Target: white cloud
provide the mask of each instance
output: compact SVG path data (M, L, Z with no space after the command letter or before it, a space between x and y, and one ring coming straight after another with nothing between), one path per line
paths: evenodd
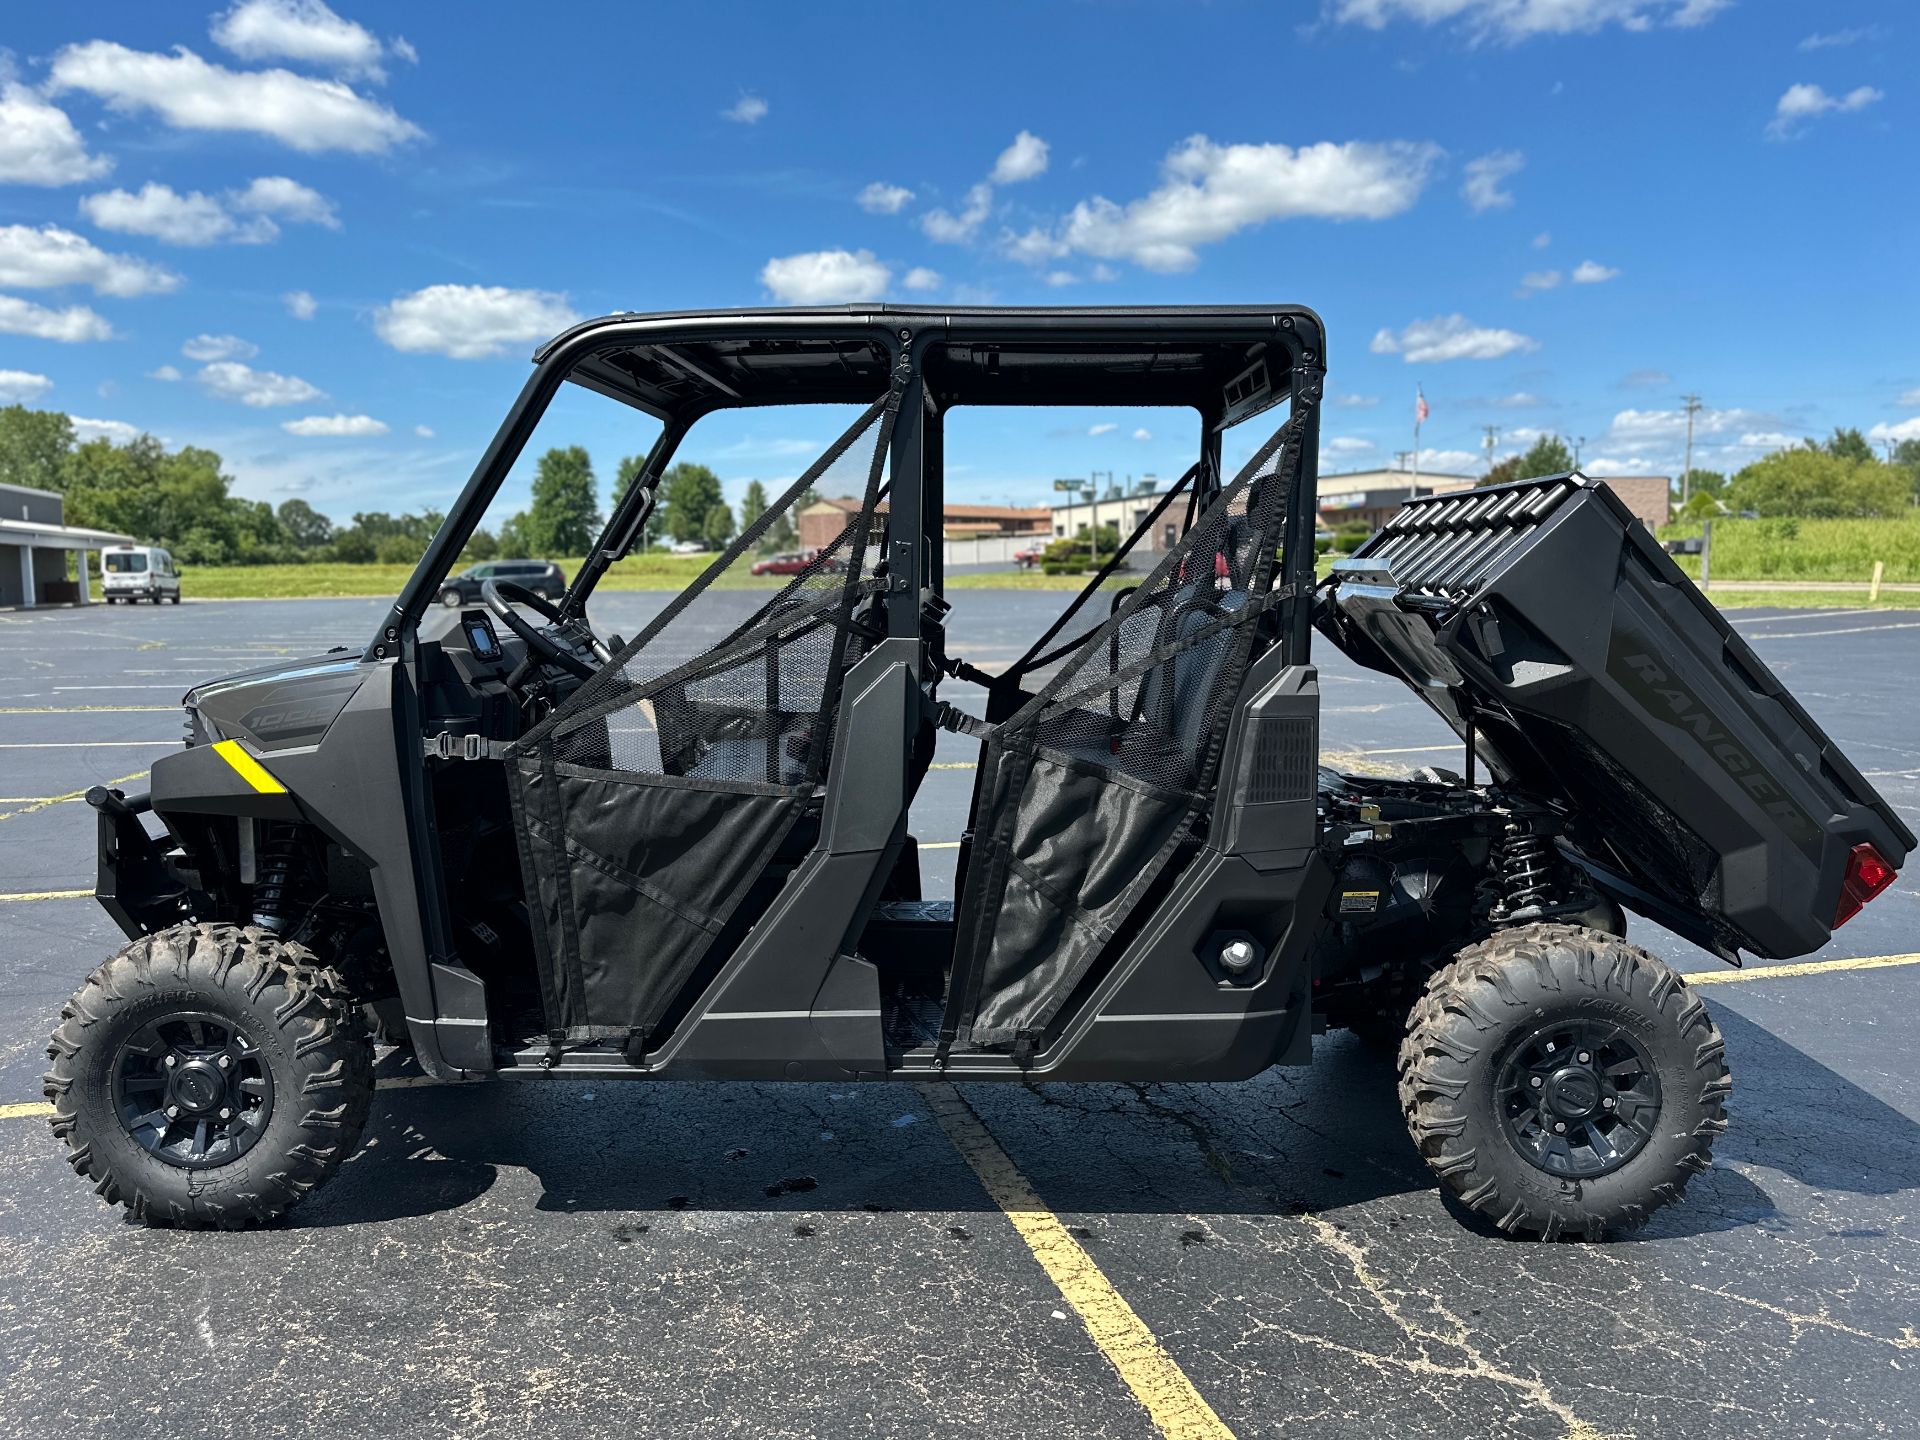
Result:
M436 433L432 427L422 424L413 426L413 432L418 438L429 439L434 438Z
M1920 440L1920 415L1895 423L1878 423L1868 431L1867 438L1876 443L1898 443L1913 440Z
M1525 160L1523 153L1516 150L1504 150L1490 153L1470 161L1465 168L1461 193L1473 211L1480 213L1490 209L1510 207L1513 203L1513 194L1501 188L1502 183L1524 168Z
M180 276L138 258L104 252L80 235L49 224L39 228L16 225L0 227L0 285L38 288L87 284L96 294L129 297L173 291L180 283Z
M317 312L317 302L310 292L303 290L287 291L281 298L289 315L302 321L312 319Z
M1644 31L1658 25L1687 28L1706 23L1732 0L1332 0L1328 11L1336 21L1359 24L1376 31L1399 19L1426 24L1455 23L1476 39L1499 39L1512 43L1539 35L1591 33L1613 24L1630 31Z
M147 374L149 379L167 383L179 382L183 377L179 369L171 364L163 364Z
M1543 231L1536 235L1531 242L1533 247L1537 249L1544 249L1551 245L1552 237L1551 232Z
M1089 278L1093 281L1099 283L1110 283L1119 279L1119 272L1113 267L1103 262L1094 264L1089 272Z
M999 244L1002 251L1016 260L1035 265L1062 258L1071 253L1071 247L1043 227L1035 227L1017 235L1010 231L1003 231Z
M1605 266L1591 260L1583 260L1572 272L1571 278L1574 284L1590 284L1603 283L1619 276L1621 272L1618 268Z
M961 213L955 216L943 208L932 209L921 217L921 229L929 238L939 243L963 243L970 239L990 213L993 187L983 181L971 187L967 193Z
M1115 423L1109 422L1104 422L1091 425L1087 431L1088 437L1098 437L1106 435L1118 430L1119 426Z
M1151 441L1152 437L1151 431L1143 427L1134 429L1130 437L1133 441L1144 442Z
M562 293L491 286L441 284L401 296L376 311L373 325L380 338L397 350L415 353L430 352L464 360L500 355L508 346L543 341L579 320Z
M899 213L914 197L914 192L906 187L875 181L864 187L856 198L860 207L870 213L891 215Z
M1558 287L1562 283L1563 277L1562 272L1556 269L1524 273L1515 294L1519 297L1523 298Z
M11 404L32 402L44 395L53 388L53 381L48 377L37 373L14 369L0 369L0 400Z
M1333 438L1326 442L1325 449L1336 455L1350 455L1370 451L1376 448L1374 442L1356 437L1342 436Z
M185 358L198 362L206 362L231 359L251 359L259 354L259 346L232 334L211 334L203 333L183 343L181 353Z
M1051 287L1060 288L1080 283L1080 277L1073 272L1065 270L1055 270L1047 273L1044 278L1045 283Z
M1334 403L1341 408L1373 408L1380 404L1380 396L1357 393L1348 393L1336 397Z
M722 118L738 123L750 125L756 124L768 114L770 108L767 101L758 96L749 94L739 98L734 105L721 112Z
M1459 313L1413 322L1397 333L1382 327L1371 340L1369 349L1375 354L1401 354L1407 363L1424 363L1463 359L1496 359L1513 353L1537 350L1538 343L1526 335L1507 329L1476 327Z
M1426 474L1466 473L1482 467L1484 457L1476 452L1448 449L1426 448L1418 452L1419 469Z
M913 291L928 291L938 288L942 282L942 276L936 271L927 267L914 267L907 272L902 281L904 288Z
M1541 398L1531 392L1517 391L1497 398L1493 403L1497 406L1505 408L1537 408L1545 403Z
M294 222L316 223L335 229L340 227L331 202L314 190L285 177L259 177L245 191L231 192L223 199L195 191L183 194L162 183L148 182L137 193L118 189L83 197L80 211L98 228L148 236L172 245L203 246L223 241L234 243L268 243L280 234L274 216ZM251 218L241 218L232 212L240 211Z
M1601 444L1617 449L1634 450L1683 440L1687 430L1687 417L1684 409L1652 410L1626 409L1616 413ZM1704 407L1695 414L1693 427L1696 438L1781 430L1780 418L1767 412L1742 408L1719 409Z
M230 197L234 208L256 214L269 215L288 222L317 224L330 229L340 229L340 223L332 201L315 190L285 176L256 177L245 190Z
M1738 445L1747 448L1757 448L1772 450L1794 446L1799 443L1800 437L1780 431L1743 433L1739 438Z
M1884 98L1882 92L1870 86L1860 86L1841 96L1831 95L1817 84L1799 83L1789 87L1776 103L1776 115L1765 130L1770 139L1785 140L1799 134L1807 122L1827 112L1856 112Z
M1198 262L1197 248L1266 222L1296 218L1383 219L1402 212L1415 202L1441 152L1435 144L1328 142L1296 148L1280 144L1217 144L1203 135L1194 135L1165 157L1162 183L1147 195L1122 206L1100 196L1078 203L1051 237L1030 234L1015 241L1015 252L1028 259L1042 254L1047 244L1105 259L1128 259L1148 269L1165 272L1185 271Z
M215 397L240 403L253 409L304 403L323 397L325 392L301 378L255 369L237 361L223 360L204 366L198 376L201 383Z
M801 253L769 260L760 273L760 280L775 299L788 304L817 305L858 302L876 299L886 292L892 272L869 251L836 249Z
M236 72L208 62L182 46L169 55L137 51L110 41L96 40L64 48L55 57L49 75L50 91L85 90L120 112L154 111L168 125L183 129L265 134L303 152L334 150L376 154L422 136L424 132L391 109L361 95L342 81L301 76L283 69Z
M91 419L75 415L68 417L72 425L76 438L83 442L99 439L104 439L116 445L123 445L142 434L138 427L126 422L115 420Z
M86 306L71 306L57 311L11 296L0 295L0 333L18 334L65 343L108 340L113 337L113 331L106 319Z
M1615 477L1625 475L1658 475L1678 468L1677 464L1670 466L1660 461L1637 455L1611 456L1583 457L1580 467L1581 472L1591 477Z
M988 179L995 184L1012 184L1035 178L1047 169L1049 157L1049 145L1043 140L1022 128L1011 144L998 156Z
M280 428L290 434L306 437L370 437L387 434L390 428L383 422L366 415L335 414L331 416L316 415L283 422Z
M112 159L90 155L82 138L66 114L23 85L10 81L0 85L0 183L52 186L72 184L99 178L112 168Z
M1899 398L1898 404L1908 407L1920 407L1920 387L1905 391Z
M342 18L319 0L243 0L215 18L209 33L216 44L245 60L288 59L341 70L377 73L383 50L381 42L359 24Z
M1885 33L1880 26L1870 25L1845 29L1835 32L1810 34L1800 42L1797 48L1802 51L1816 51L1821 49L1846 47L1867 40L1877 40Z

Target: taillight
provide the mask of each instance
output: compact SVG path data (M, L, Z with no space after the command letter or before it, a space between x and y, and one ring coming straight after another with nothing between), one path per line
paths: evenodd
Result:
M1871 844L1861 843L1852 848L1833 925L1836 930L1861 910L1863 906L1887 889L1897 874Z

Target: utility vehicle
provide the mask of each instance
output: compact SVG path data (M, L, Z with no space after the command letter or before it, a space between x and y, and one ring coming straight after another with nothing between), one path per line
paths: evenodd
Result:
M1803 955L1889 883L1915 836L1607 489L1570 474L1415 501L1321 581L1313 556L1317 446L1327 352L1321 321L1306 308L903 309L875 307L607 316L553 339L412 577L365 645L200 685L186 695L186 747L154 764L149 794L96 790L100 900L131 940L82 985L53 1035L46 1091L75 1168L140 1217L226 1226L275 1217L332 1174L353 1149L369 1104L376 1033L445 1081L770 1080L1230 1081L1309 1061L1318 1030L1346 1026L1399 1045L1399 1095L1418 1148L1459 1202L1518 1234L1589 1237L1636 1224L1706 1167L1730 1088L1721 1036L1679 972L1625 939L1627 910L1728 959ZM952 652L941 558L950 422L968 406L1184 406L1200 436L1192 464L1021 658L991 674ZM664 470L703 417L747 407L826 404L854 412L844 433L630 642L593 628L594 587L640 537ZM432 608L446 574L563 385L655 417L660 438L559 602L496 578L457 617ZM1461 765L1394 778L1322 769L1315 632L1360 664L1404 680L1460 737ZM926 899L910 810L943 728L979 746L952 902ZM760 541L813 493L852 496L842 531L794 576L749 577Z
M166 602L180 604L181 590L179 571L169 551L158 547L123 545L103 548L101 555L103 596L108 603L136 603L144 598L157 605Z

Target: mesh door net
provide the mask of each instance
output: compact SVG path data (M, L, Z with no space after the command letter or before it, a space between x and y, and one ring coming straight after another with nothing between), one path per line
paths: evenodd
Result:
M549 1030L557 1041L646 1040L815 797L827 771L842 680L869 646L871 608L883 582L875 573L884 550L878 510L894 407L878 401L681 595L587 683L509 751L507 767ZM796 573L770 581L750 575L763 536L817 491L824 495L858 494L836 536Z
M988 728L955 950L956 972L942 1039L999 1047L1038 1037L1161 872L1210 789L1230 710L1259 639L1258 617L1282 596L1272 585L1297 459L1298 417L1273 435L1107 621L1087 634L1051 681L1002 724Z

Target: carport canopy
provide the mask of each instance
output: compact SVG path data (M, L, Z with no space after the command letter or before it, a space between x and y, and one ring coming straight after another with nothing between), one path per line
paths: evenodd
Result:
M0 551L13 550L21 605L30 607L38 603L33 558L36 551L73 551L82 553L77 568L80 604L90 603L90 584L85 552L134 543L130 535L47 522L0 519ZM0 596L11 590L13 575L5 574L6 556L0 554Z

